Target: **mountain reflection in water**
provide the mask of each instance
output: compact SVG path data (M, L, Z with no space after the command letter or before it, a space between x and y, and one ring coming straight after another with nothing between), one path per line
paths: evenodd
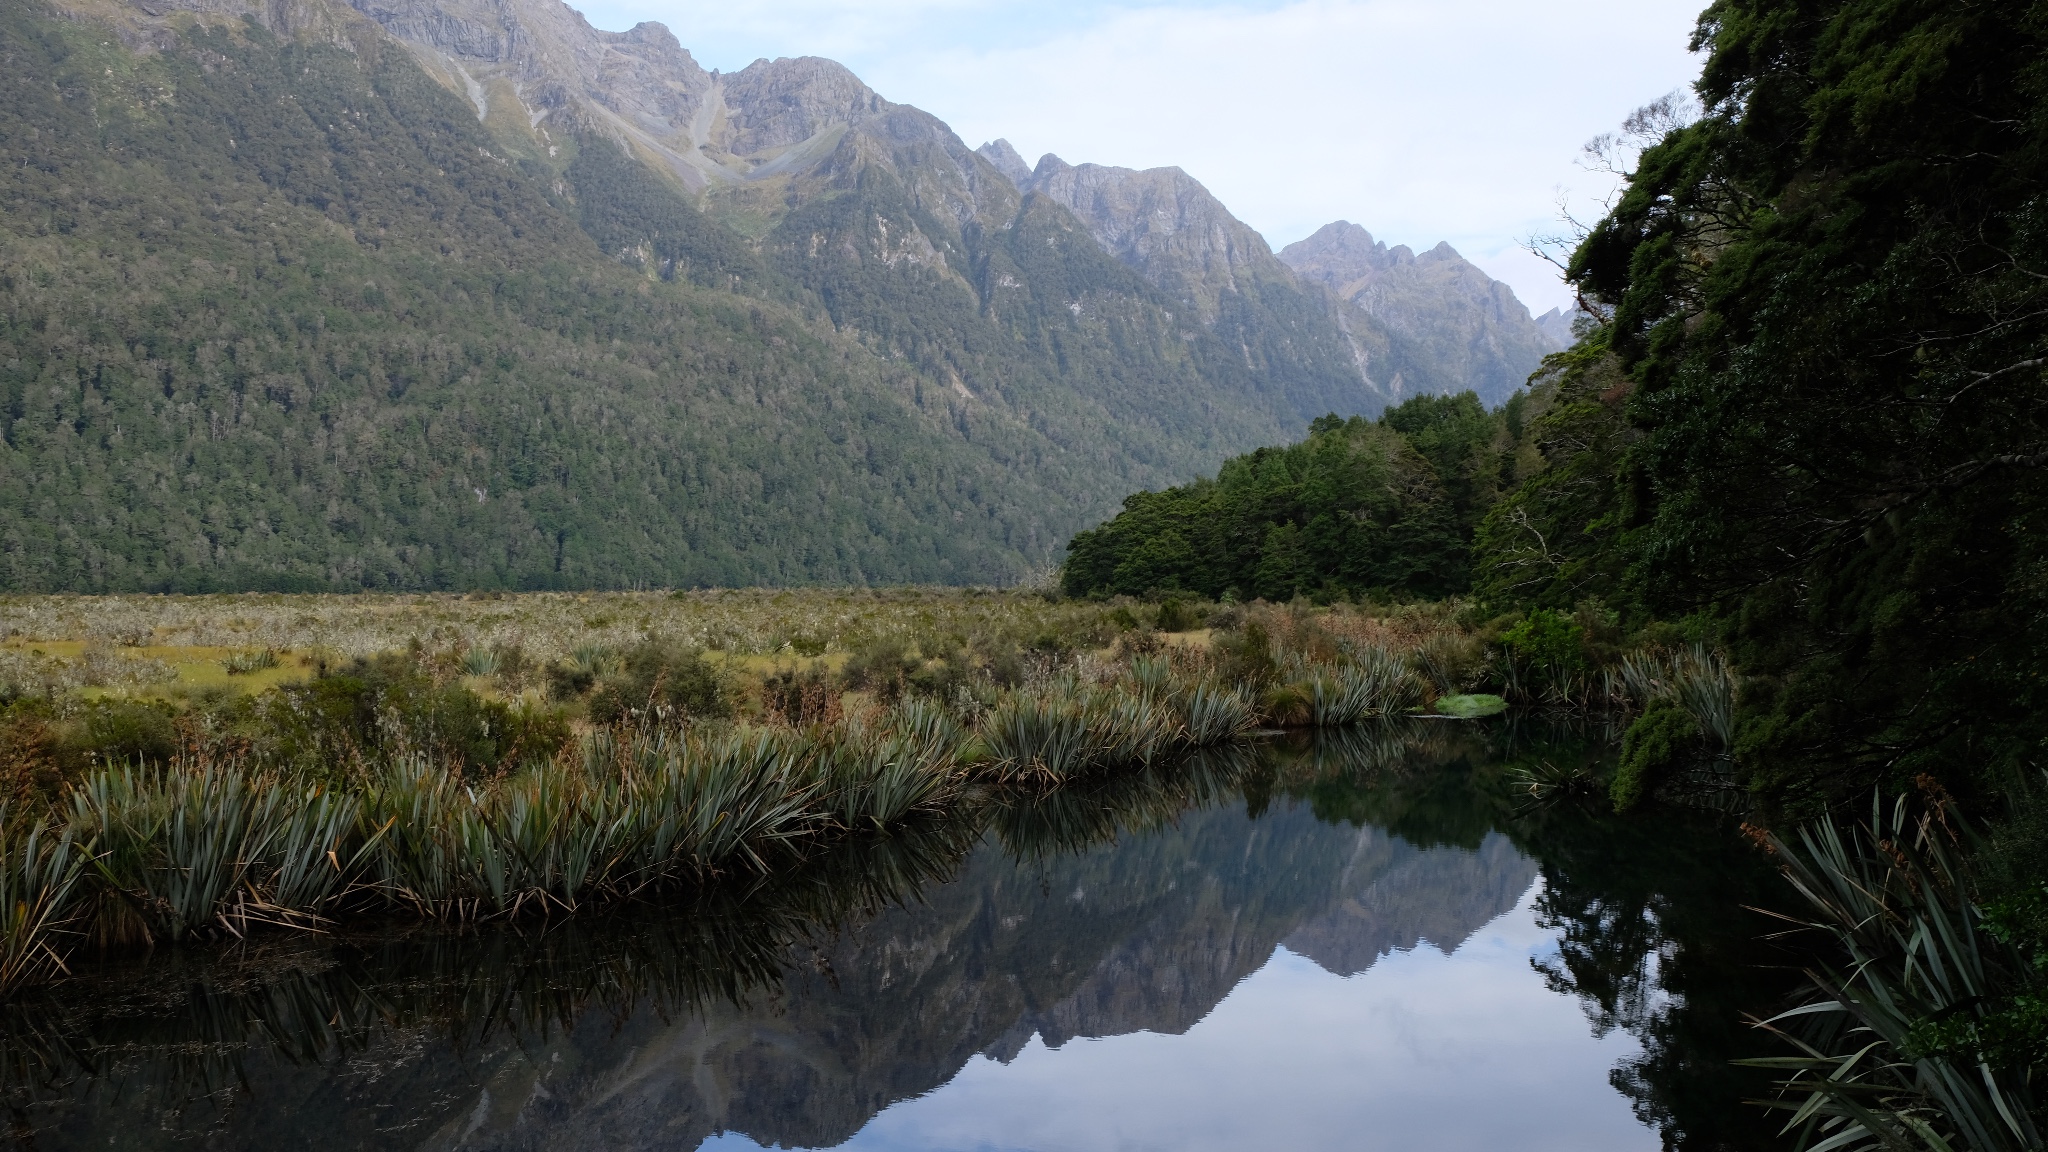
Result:
M1514 746L1499 728L1415 725L1248 756L1224 756L847 850L763 887L664 912L637 908L597 922L456 934L422 930L369 939L271 941L223 956L184 955L92 974L9 1009L4 1072L15 1134L39 1147L382 1148L478 1149L1491 1147L1648 1149L1684 1139L1666 1091L1637 1083L1660 1064L1633 1039L1669 1019L1624 1020L1592 984L1630 986L1633 1010L1655 1016L1656 938L1631 959L1579 946L1584 927L1504 829L1517 827L1498 777Z

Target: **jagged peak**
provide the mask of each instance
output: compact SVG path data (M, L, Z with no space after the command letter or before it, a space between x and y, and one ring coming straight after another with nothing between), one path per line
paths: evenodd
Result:
M1377 240L1363 227L1344 219L1323 226L1310 236L1287 246L1279 252L1280 259L1300 274L1335 286L1354 281L1402 263L1413 262L1414 254L1405 246L1389 246Z
M983 144L974 151L987 160L1014 184L1021 188L1032 176L1031 168L1010 142L1005 139L1000 138Z
M645 44L688 55L687 51L669 28L660 22L642 21L624 32L616 34L619 39L629 43ZM576 14L581 18L581 12Z

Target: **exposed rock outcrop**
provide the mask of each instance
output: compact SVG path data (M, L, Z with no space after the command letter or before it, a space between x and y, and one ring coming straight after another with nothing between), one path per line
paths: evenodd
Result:
M1553 308L1535 319L1535 324L1560 349L1568 347L1577 340L1574 330L1577 321L1586 314L1575 306L1570 308Z
M1492 279L1444 242L1418 255L1405 246L1388 247L1357 224L1339 220L1281 251L1280 258L1298 273L1324 285L1418 347L1419 354L1471 387L1490 405L1499 403L1525 383L1544 355L1560 346L1535 323L1509 286Z

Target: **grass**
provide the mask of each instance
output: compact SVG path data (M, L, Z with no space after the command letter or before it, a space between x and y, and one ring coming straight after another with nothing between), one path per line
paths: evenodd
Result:
M0 800L0 840L18 899L0 990L60 975L66 943L87 937L106 947L321 927L371 915L450 921L564 915L689 888L761 882L837 846L896 834L936 814L1164 778L1265 728L1341 730L1371 718L1464 707L1512 661L1459 603L1397 607L1076 603L1013 590L900 589L485 596L0 597ZM1669 672L1643 664L1646 685L1664 692Z
M770 877L841 841L879 836L959 808L975 789L1052 788L1085 778L1154 770L1198 749L1237 742L1255 723L1249 698L1184 661L1144 656L1126 664L1082 663L1053 679L1005 689L969 723L938 701L911 695L888 707L873 704L830 724L689 723L592 729L557 751L495 778L475 779L424 752L402 748L332 783L205 742L161 766L98 767L65 789L62 810L26 828L0 817L16 911L5 944L15 963L0 976L16 987L61 972L64 950L57 936L74 923L105 946L245 936L260 928L316 928L353 917L398 912L429 920L466 921L532 914L553 915L705 884Z
M233 594L198 596L0 596L0 633L9 649L64 645L67 657L92 644L106 650L205 649L220 653L265 649L345 660L413 647L520 649L540 663L564 659L581 647L624 649L651 636L738 656L810 655L849 652L883 638L1002 633L1026 642L1043 636L1102 643L1117 632L1110 620L1118 605L1051 600L1028 592L951 588L903 588L866 590L716 590L697 592L362 595Z

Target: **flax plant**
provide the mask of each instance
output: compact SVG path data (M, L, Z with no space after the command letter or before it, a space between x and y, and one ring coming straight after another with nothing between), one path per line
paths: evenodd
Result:
M1724 748L1733 747L1735 698L1739 684L1725 657L1703 645L1695 644L1669 651L1634 652L1624 657L1615 673L1615 689L1634 707L1641 709L1655 699L1668 698L1675 701L1696 719L1701 732Z
M71 825L74 833L97 843L91 866L111 907L102 907L102 934L118 937L137 924L143 939L176 940L217 931L242 936L250 923L288 919L313 910L277 904L280 852L295 834L297 850L327 853L339 842L321 843L320 833L340 830L333 819L299 820L291 790L271 777L245 774L237 764L211 764L194 768L183 764L160 770L127 766L95 772L71 793ZM286 868L293 892L315 891L302 861Z
M1809 926L1831 935L1847 960L1844 966L1817 966L1809 971L1815 995L1800 1006L1757 1024L1795 1047L1799 1054L1743 1062L1788 1072L1780 1097L1769 1104L1793 1112L1785 1128L1807 1152L1962 1152L2020 1152L2044 1147L2033 1120L2026 1070L1995 1068L1984 1059L1922 1052L1915 1033L1931 1022L1978 1018L1997 997L1999 982L2023 963L2019 956L1985 931L1961 865L1955 813L1945 805L1915 815L1902 797L1888 809L1874 797L1870 822L1846 830L1830 819L1800 829L1796 848L1769 837L1786 875L1815 913Z
M79 844L71 828L54 826L39 818L25 833L8 825L6 808L0 805L0 996L67 970L59 939L70 933L80 913L74 895L91 846Z

